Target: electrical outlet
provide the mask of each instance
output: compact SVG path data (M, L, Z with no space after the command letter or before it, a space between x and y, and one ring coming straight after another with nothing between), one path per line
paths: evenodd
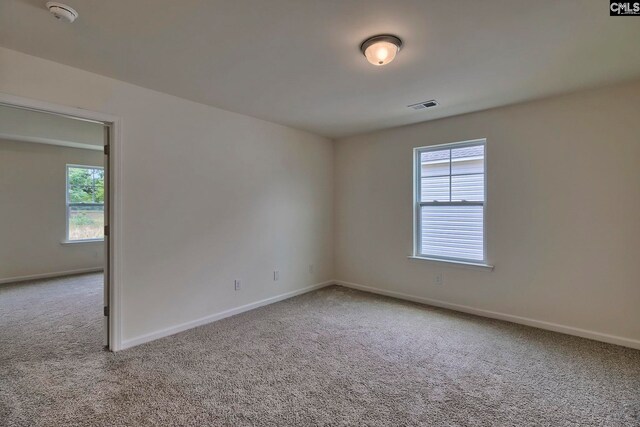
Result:
M237 291L241 290L241 281L237 279L235 280L234 281L234 287L235 291Z
M314 272L314 266L313 264L309 264L308 268L309 274L313 274Z
M277 270L275 270L273 274L273 279L274 281L278 281L279 279L279 271Z
M436 273L434 276L434 281L436 285L443 285L444 283L444 277L443 273L439 272L441 273Z

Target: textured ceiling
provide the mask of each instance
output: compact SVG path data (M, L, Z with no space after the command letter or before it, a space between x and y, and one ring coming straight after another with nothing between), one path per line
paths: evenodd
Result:
M364 0L68 0L68 4L77 9L81 17L72 25L57 22L44 8L44 0L0 0L0 42L2 46L192 100L331 137L339 137L509 104L640 76L640 17L610 17L606 0L396 0L392 1ZM369 65L357 48L364 38L380 33L393 33L403 38L405 46L394 62L382 68ZM414 111L405 107L410 104L436 98L441 105L429 111Z

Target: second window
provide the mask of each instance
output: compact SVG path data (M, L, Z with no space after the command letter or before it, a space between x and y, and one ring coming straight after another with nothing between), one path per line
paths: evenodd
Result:
M67 203L67 241L98 240L103 239L104 233L104 171L102 167L92 166L67 165L67 193L66 197Z

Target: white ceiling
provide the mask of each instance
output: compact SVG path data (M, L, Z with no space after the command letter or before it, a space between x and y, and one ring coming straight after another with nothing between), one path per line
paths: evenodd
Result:
M331 137L338 137L488 108L640 76L640 17L610 17L606 0L203 0L67 0L81 17L72 25L57 22L44 8L44 0L0 0L0 45L178 96ZM394 62L384 67L372 67L359 52L359 44L367 37L380 33L393 33L404 39L405 47ZM406 105L435 98L441 106L429 111L412 111Z

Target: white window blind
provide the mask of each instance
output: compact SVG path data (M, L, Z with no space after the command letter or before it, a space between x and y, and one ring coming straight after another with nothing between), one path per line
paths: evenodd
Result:
M484 219L485 189L485 140L474 141L419 148L415 150L416 162L416 255L423 257L471 262L485 263Z

